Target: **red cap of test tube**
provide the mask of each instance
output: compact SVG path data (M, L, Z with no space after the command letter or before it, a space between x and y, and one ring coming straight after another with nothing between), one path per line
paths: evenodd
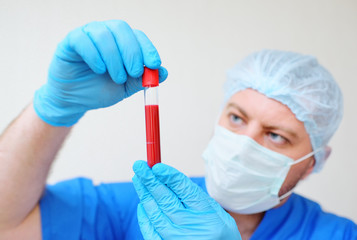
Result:
M155 87L159 85L159 74L158 69L153 70L146 67L144 67L144 72L142 78L142 86L145 87Z

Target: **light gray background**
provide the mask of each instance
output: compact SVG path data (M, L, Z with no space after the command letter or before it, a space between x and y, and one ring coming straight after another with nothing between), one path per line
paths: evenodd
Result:
M273 48L296 51L317 56L319 60L335 77L343 90L345 103L345 115L341 126L331 142L333 153L323 171L310 177L297 188L297 192L321 203L324 209L357 221L357 194L356 187L357 173L356 140L357 132L356 95L357 55L357 2L344 0L254 1L215 1L193 0L171 1L107 0L76 1L70 0L50 1L0 0L0 72L1 76L0 97L0 130L4 129L32 99L34 91L46 81L47 69L57 44L73 28L94 20L125 19L132 27L143 30L157 47L161 55L163 64L169 71L169 79L160 86L160 110L162 149L162 160L190 176L204 175L204 168L201 154L210 138L222 97L222 85L225 79L225 71L249 53L265 48ZM129 181L133 175L131 168L135 159L146 159L143 96L142 92L110 108L89 112L74 129L54 164L49 177L49 183L78 176L90 177L96 182Z

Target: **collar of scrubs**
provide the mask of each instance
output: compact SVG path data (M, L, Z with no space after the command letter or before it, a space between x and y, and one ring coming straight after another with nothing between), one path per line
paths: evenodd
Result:
M301 206L296 206L295 201L299 196L293 193L289 197L289 198L282 206L268 210L265 214L261 222L258 227L252 235L251 240L258 239L264 239L275 238L277 234L285 233L289 235L288 232L297 230L295 229L298 225L298 222L304 217L301 215L305 214L301 211ZM299 221L294 221L298 219Z

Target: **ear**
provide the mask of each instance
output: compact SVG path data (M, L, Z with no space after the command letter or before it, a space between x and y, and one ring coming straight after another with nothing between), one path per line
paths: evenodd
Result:
M311 161L310 165L305 173L302 178L303 179L304 179L311 174L314 168L315 163L315 159L312 160L314 161ZM323 160L321 161L326 161L330 155L332 151L332 148L330 146L326 146L324 150L325 151L325 155Z
M330 155L332 151L332 148L330 146L326 146L325 149L325 154L324 161L326 161Z
M315 159L312 157L311 156L312 160L311 162L310 160L309 166L305 173L304 174L301 179L303 180L307 178L312 172L314 168L315 163Z

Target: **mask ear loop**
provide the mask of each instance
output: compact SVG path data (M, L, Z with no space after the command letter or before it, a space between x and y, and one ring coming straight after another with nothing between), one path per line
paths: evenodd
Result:
M294 165L299 163L305 160L314 155L318 152L324 149L324 147L321 147L319 148L314 151L313 151L306 155L293 162L290 164L288 165Z
M296 187L293 188L286 193L279 197L279 200L280 202L287 197L290 196L295 188Z
M315 154L320 151L324 149L324 147L321 147L317 149L318 150L313 151L306 155L295 161L290 164L291 165L297 164L307 159ZM291 195L296 186L290 190L281 196L280 195L279 200L280 202L287 197Z

